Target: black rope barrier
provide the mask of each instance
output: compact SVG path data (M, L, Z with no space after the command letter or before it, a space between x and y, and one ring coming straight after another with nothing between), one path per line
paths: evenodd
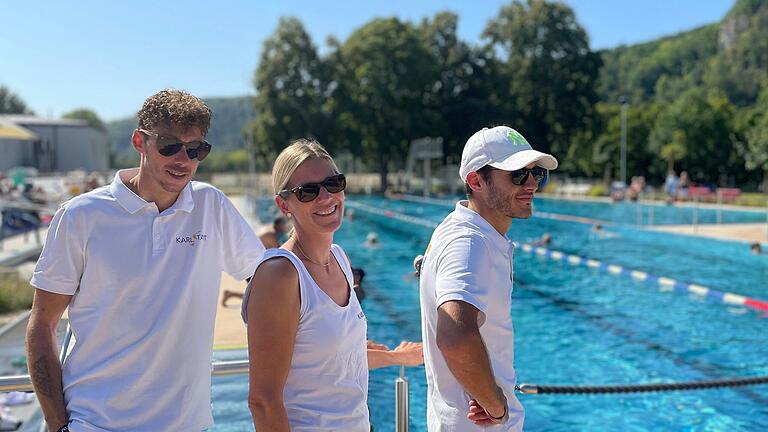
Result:
M717 380L678 383L658 383L631 385L580 386L543 385L527 384L522 384L516 386L516 390L524 394L608 394L623 393L677 391L731 387L768 384L768 376L760 377L736 378Z

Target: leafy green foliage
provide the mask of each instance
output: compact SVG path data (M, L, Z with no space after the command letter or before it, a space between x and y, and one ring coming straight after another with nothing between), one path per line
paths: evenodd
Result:
M215 115L209 138L215 149L201 170L245 170L249 154L256 153L259 169L270 169L273 158L292 138L317 137L333 154L344 154L385 176L390 170L403 168L410 141L427 136L443 138L446 163L457 163L466 139L481 127L507 123L522 132L537 149L552 152L560 161L559 171L574 176L603 177L607 183L619 175L621 97L627 100L627 176L644 175L652 185L662 182L669 168L688 170L694 181L710 184L755 187L762 178L768 191L768 50L768 0L739 0L722 21L642 44L592 52L587 35L568 5L544 0L513 0L486 24L483 46L469 45L458 37L459 16L445 11L414 24L393 18L371 20L342 41L329 38L322 56L299 20L283 17L271 38L266 39L254 78L256 98L209 99ZM126 162L136 155L127 142L136 120L109 123L114 139L123 149Z
M600 63L600 57L590 50L586 32L578 23L572 10L562 3L552 3L541 0L530 0L525 3L516 1L501 9L498 17L489 22L484 33L494 50L502 54L504 80L497 81L504 114L514 126L542 151L566 154L571 136L586 126L586 120L594 114L593 108L598 99L595 89Z
M323 120L320 114L323 101L324 85L323 66L309 35L297 18L281 18L274 34L264 42L258 67L255 74L254 83L257 93L255 104L258 116L251 126L258 154L265 160L270 160L293 139L304 137L317 137L322 134Z
M680 160L680 168L687 171L697 180L713 183L720 182L722 176L728 177L731 167L738 163L735 155L731 133L731 124L734 113L734 107L722 93L708 93L701 89L691 89L683 95L659 115L649 136L649 146L651 151L660 155L662 160L672 161ZM657 169L652 171L658 178L664 174Z
M96 129L101 130L106 132L106 127L104 123L95 112L89 109L84 108L80 108L69 112L64 114L62 117L66 119L82 120L86 121L88 125Z
M421 106L428 88L436 79L438 71L414 26L394 18L374 20L352 33L344 44L340 46L336 57L341 63L336 72L336 82L343 81L343 88L335 96L343 110L339 110L346 128L353 130L359 138L365 162L376 167L382 178L386 178L390 163L395 162L402 166L411 140L427 135L431 132L427 119L428 115Z
M24 101L20 97L15 94L6 86L0 85L0 114L30 114L32 113L27 107Z

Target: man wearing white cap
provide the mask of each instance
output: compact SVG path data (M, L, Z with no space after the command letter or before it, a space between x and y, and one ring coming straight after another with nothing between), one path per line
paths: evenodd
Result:
M532 213L532 201L536 190L546 182L549 170L555 169L558 164L554 157L534 150L521 134L506 126L482 129L469 138L463 150L460 175L465 184L468 200L458 202L455 209L436 229L427 248L421 270L420 295L425 366L428 386L428 427L430 432L451 432L481 430L522 431L524 411L514 393L516 378L514 367L514 333L511 316L512 272L513 245L505 236L514 218L529 218Z

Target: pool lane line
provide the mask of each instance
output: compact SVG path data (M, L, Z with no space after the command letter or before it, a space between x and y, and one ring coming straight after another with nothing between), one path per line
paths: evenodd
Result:
M669 278L608 263L541 247L537 247L530 244L517 245L525 252L534 255L548 258L554 261L562 261L571 265L592 268L618 276L624 276L639 281L658 284L663 290L676 291L693 294L700 297L705 297L716 302L728 305L745 306L761 312L768 312L768 302L733 293L720 291L697 284L688 283Z
M760 312L768 312L768 301L752 298L734 293L720 291L700 285L683 282L678 280L628 268L621 266L541 247L513 242L516 248L520 248L527 253L548 258L555 261L562 261L572 265L596 269L612 275L629 277L635 280L658 284L664 291L676 291L693 294L699 297L704 297L721 304L747 307ZM437 223L412 216L403 214L389 210L385 210L362 203L352 202L346 202L347 206L397 220L433 229L437 227Z
M557 213L534 211L532 216L540 218L573 222L590 225L600 224L604 226L616 226L617 224L613 222L604 220ZM395 195L391 198L403 201L417 203L424 203L446 207L455 207L456 201L409 195Z

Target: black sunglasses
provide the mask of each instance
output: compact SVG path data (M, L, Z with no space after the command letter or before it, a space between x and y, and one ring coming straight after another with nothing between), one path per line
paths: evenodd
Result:
M180 151L183 147L186 148L187 155L191 160L196 158L201 162L210 152L212 147L206 140L195 141L184 143L181 142L175 137L166 136L160 135L154 132L139 129L139 132L149 136L157 136L156 143L156 147L158 151L162 156L169 157L174 155Z
M329 193L339 193L346 189L346 179L344 174L338 174L327 178L320 182L316 183L307 183L290 189L286 189L279 192L278 195L284 199L288 197L291 193L295 194L298 200L305 203L316 199L320 192L320 186L324 187Z
M548 170L538 166L531 168L524 168L508 172L511 178L511 182L515 185L519 186L524 185L528 180L529 176L531 174L537 183L537 187L542 187L548 182ZM489 166L487 166L493 170L500 170L500 169Z

